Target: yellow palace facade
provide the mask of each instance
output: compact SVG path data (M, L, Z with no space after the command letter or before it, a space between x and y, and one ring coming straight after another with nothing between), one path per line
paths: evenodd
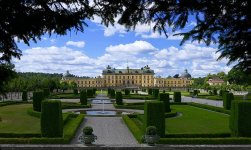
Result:
M187 71L187 70L182 74L180 78L168 78L154 77L154 70L152 70L149 66L145 66L139 69L131 69L128 67L125 69L116 69L109 66L108 66L104 69L102 73L102 77L100 76L93 78L69 77L69 72L68 72L64 75L61 81L62 82L69 82L67 83L75 82L79 88L110 88L108 87L115 88L130 88L134 89L141 88L149 88L156 87L160 88L173 87L189 87L192 83L193 85L193 80L191 80L191 76Z

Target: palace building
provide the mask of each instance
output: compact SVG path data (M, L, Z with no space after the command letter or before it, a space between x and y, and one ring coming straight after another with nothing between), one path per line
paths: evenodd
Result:
M103 71L102 73L102 77L100 76L94 78L80 77L75 77L71 75L67 70L67 72L62 78L61 82L69 82L67 83L75 82L79 88L110 88L108 87L115 88L130 88L134 89L143 88L151 88L156 87L160 88L175 87L187 87L194 83L192 79L191 81L191 76L188 72L187 70L178 78L168 78L154 77L154 70L151 69L148 65L143 67L139 69L132 69L128 67L125 69L120 69L112 68L112 67L108 65Z

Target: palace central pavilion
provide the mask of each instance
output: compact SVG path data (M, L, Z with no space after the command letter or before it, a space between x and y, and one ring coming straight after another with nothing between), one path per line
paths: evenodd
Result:
M154 74L154 70L151 69L148 65L143 67L139 69L132 69L128 67L125 69L115 69L108 65L103 71L102 73L102 77L100 76L94 78L80 77L75 77L71 75L68 71L64 75L62 79L62 82L69 82L67 83L75 82L79 88L106 88L110 87L115 88L147 88L156 87L160 88L175 87L187 87L194 83L192 79L191 81L191 75L185 69L185 72L181 74L182 75L178 78L167 78L155 77Z

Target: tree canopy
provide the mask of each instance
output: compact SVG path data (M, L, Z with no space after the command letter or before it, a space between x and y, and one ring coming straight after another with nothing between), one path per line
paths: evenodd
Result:
M203 42L209 45L213 43L218 44L219 59L227 58L229 64L237 61L237 66L243 71L249 72L251 68L251 56L250 45L251 29L250 12L248 8L250 4L248 0L158 0L117 0L113 1L109 0L93 0L93 2L86 0L33 0L29 1L25 0L16 0L12 1L6 0L0 0L0 63L10 63L13 56L14 57L20 58L21 54L21 50L17 46L15 39L21 40L28 45L31 40L35 41L40 40L41 36L48 32L49 36L53 33L63 35L69 30L79 31L82 32L87 25L86 20L98 15L101 19L103 24L107 26L114 25L116 16L119 18L118 23L123 25L128 29L134 29L137 24L153 24L152 30L167 35L167 30L171 27L173 32L178 31L186 27L189 16L194 16L196 24L192 29L186 32L177 34L183 36L182 44L188 40Z

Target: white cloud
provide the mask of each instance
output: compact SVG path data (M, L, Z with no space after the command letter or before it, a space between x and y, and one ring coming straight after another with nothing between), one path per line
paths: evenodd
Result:
M179 48L173 46L162 49L159 49L150 43L145 41L136 41L131 43L115 45L111 45L105 48L106 52L102 55L95 58L90 57L81 51L76 50L68 47L58 47L54 46L48 47L36 47L25 50L20 60L14 60L17 71L28 72L40 72L59 73L63 73L67 70L74 74L88 76L96 76L101 74L103 69L108 65L117 68L125 68L127 65L127 61L130 68L140 68L146 65L148 65L155 70L156 75L167 76L182 73L186 68L194 77L201 76L205 76L209 73L216 73L221 71L228 72L231 68L231 66L226 66L225 60L220 61L216 61L218 54L215 55L216 49L211 47L205 47L193 44L186 44Z
M77 42L73 41L67 41L66 44L68 46L74 46L79 48L83 48L85 46L85 42L83 41L75 41Z
M134 43L124 44L114 45L116 46L111 45L105 49L107 51L105 52L112 53L123 53L127 54L136 55L142 53L155 51L156 49L153 45L145 41L135 41Z

